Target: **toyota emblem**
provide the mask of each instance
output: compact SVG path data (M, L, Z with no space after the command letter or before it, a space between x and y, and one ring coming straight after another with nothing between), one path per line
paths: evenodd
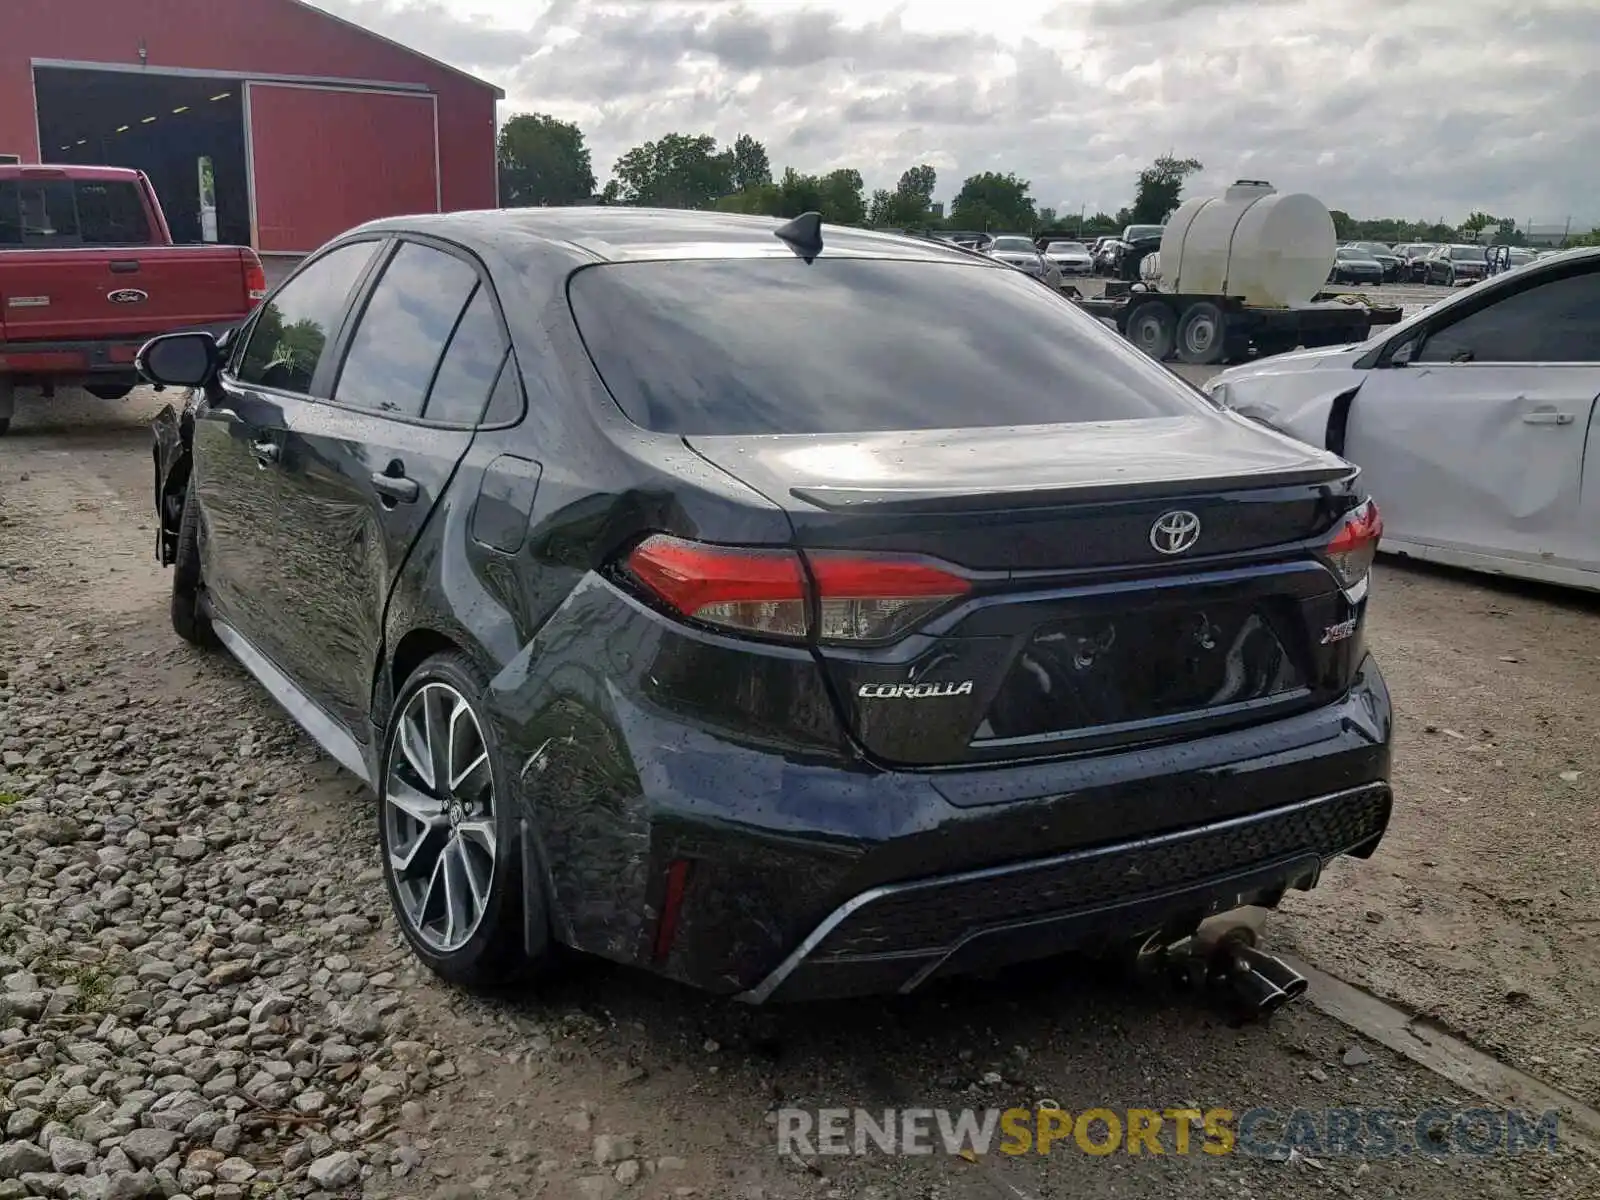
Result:
M1151 546L1159 553L1165 555L1176 555L1191 549L1197 542L1200 534L1201 522L1195 513L1185 510L1172 510L1159 516L1151 527L1149 538Z

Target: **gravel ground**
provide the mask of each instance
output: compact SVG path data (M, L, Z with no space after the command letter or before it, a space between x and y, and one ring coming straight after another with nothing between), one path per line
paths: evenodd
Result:
M1264 1026L1237 1027L1202 1003L1058 964L945 987L909 999L752 1012L624 970L589 964L541 991L488 1000L465 997L413 969L382 898L369 797L314 748L228 658L182 646L166 627L167 575L153 564L146 419L160 401L145 392L116 407L76 396L24 403L0 462L0 1199L280 1196L856 1198L1125 1197L1592 1197L1600 1194L1600 1162L1581 1146L1516 1158L1149 1156L778 1160L769 1115L776 1106L1011 1106L1052 1099L1064 1107L1382 1107L1409 1113L1475 1104L1472 1097L1301 1005ZM1600 609L1570 596L1388 565L1379 572L1373 631L1401 712L1396 827L1371 864L1338 863L1317 894L1294 898L1267 938L1457 1031L1594 1104L1600 1101L1600 924L1595 881Z

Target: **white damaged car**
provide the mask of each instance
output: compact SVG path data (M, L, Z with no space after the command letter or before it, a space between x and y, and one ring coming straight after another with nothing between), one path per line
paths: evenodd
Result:
M1526 264L1451 297L1362 344L1303 351L1264 358L1223 371L1202 386L1220 404L1306 442L1337 452L1360 466L1386 520L1382 550L1460 567L1600 591L1600 247L1564 252Z

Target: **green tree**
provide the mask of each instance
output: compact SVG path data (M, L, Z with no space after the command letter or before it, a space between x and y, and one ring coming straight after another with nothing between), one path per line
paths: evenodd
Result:
M860 225L865 221L867 213L866 204L863 194L864 183L860 172L852 168L839 168L822 177L819 183L822 203L821 212L824 220L835 224Z
M895 193L913 214L920 217L931 209L937 182L937 173L934 167L928 164L920 164L905 171L898 181Z
M873 227L899 225L895 219L896 193L881 188L874 191L868 203L867 214L867 223Z
M1010 230L1032 230L1036 217L1035 205L1030 195L1031 183L1011 173L984 172L966 178L951 207L950 222L953 227L1003 231Z
M1151 166L1140 172L1132 212L1131 224L1162 224L1179 205L1183 186L1189 176L1204 169L1196 158L1178 159L1168 154L1156 159Z
M596 186L589 151L579 126L542 114L520 114L512 116L499 131L497 147L500 204L508 207L579 204L591 200Z
M1334 225L1336 238L1341 241L1349 240L1357 236L1357 224L1348 213L1341 210L1334 209L1329 211Z
M1057 211L1052 207L1044 207L1038 210L1036 221L1036 228L1047 229L1055 227L1058 221Z
M735 191L744 191L772 183L772 174L768 154L763 144L750 135L742 133L735 141L731 150L732 159L731 182Z
M615 168L621 201L633 205L692 209L710 208L720 198L732 192L733 155L718 152L715 138L709 135L686 135L673 132L630 149L618 161Z
M717 211L758 215L780 216L783 212L783 191L778 185L768 182L740 190L718 199L713 206Z

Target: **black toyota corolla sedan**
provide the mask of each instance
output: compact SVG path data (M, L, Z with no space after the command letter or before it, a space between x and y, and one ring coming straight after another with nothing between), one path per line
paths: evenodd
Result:
M938 243L795 221L692 212L572 208L407 217L360 226L310 257L233 333L156 338L139 357L148 379L194 391L154 425L159 558L173 568L172 623L182 638L228 650L327 751L377 792L383 870L401 928L429 967L461 984L493 984L572 947L755 1002L909 990L933 978L1066 951L1181 938L1210 914L1310 887L1335 856L1371 854L1389 822L1390 703L1362 636L1370 566L1382 527L1354 466L1222 410L1060 297L1006 266Z

